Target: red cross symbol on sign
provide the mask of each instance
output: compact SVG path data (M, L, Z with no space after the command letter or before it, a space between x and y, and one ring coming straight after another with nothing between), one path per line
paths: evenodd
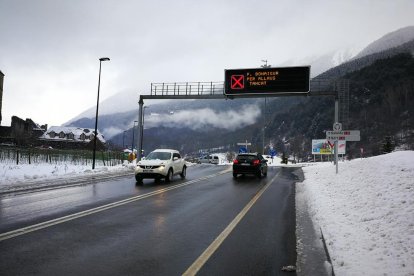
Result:
M231 78L231 89L244 89L244 75L232 75Z

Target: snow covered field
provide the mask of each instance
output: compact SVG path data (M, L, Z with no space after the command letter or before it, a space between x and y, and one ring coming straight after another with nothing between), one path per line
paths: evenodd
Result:
M353 160L339 163L339 174L335 175L335 166L331 163L320 163L302 164L305 177L305 181L297 184L297 192L304 196L300 200L306 201L316 232L322 229L336 275L414 275L414 151L403 151L370 158ZM46 180L66 179L89 175L100 175L127 174L133 172L134 164L127 164L110 167L99 166L93 172L89 166L60 165L43 164L35 165L13 165L0 163L0 191L13 189L13 184L26 185L38 185ZM275 159L271 166L280 166L280 159ZM301 166L298 164L286 166Z
M104 167L106 166L97 166L93 172L91 168L91 164L87 165L77 165L63 164L57 165L48 163L34 164L31 165L27 164L18 165L10 164L0 164L0 186L15 182L16 181L26 180L41 179L47 179L56 177L65 176L69 178L75 175L84 174L100 174L109 172L114 171L124 170L128 170L128 167L126 165L122 166Z
M303 192L306 201L315 227L318 232L322 229L334 269L335 275L414 275L414 151L401 151L375 157L350 161L339 164L339 174L335 175L335 167L331 164L320 164L303 168L305 175L305 181L297 184L297 192Z

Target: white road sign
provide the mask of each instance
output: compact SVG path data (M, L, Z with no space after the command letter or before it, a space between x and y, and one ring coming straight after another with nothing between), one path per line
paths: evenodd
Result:
M341 140L348 141L360 141L360 131L358 130L346 130L342 131L326 131L326 139L330 141L343 141Z
M358 130L344 130L342 131L326 131L326 135L329 136L360 136L360 131Z
M360 136L328 136L327 134L326 139L331 142L336 141L360 141Z

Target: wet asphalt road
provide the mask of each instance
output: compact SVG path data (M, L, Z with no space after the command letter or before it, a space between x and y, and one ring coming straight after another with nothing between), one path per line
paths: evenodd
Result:
M146 179L143 186L136 186L133 177L124 178L76 187L14 195L0 196L0 233L7 232L127 199L131 200L111 208L75 218L25 234L6 239L0 241L0 275L181 275L188 270L203 253L250 203L250 208L242 216L232 230L209 256L204 258L197 275L296 275L280 271L282 266L295 264L296 258L294 182L298 180L293 173L294 168L271 168L266 178L260 179L248 176L234 180L230 172L220 173L227 167L210 165L189 167L185 181L176 176L171 184L157 183Z

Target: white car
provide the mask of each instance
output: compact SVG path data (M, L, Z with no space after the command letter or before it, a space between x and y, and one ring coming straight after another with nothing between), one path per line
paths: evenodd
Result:
M198 159L198 163L202 164L203 163L215 164L219 164L219 157L215 155L207 155L203 156Z
M211 155L213 156L210 156L210 163L213 164L219 164L219 157L215 155Z
M138 162L135 171L135 176L137 183L142 183L142 180L146 178L153 178L157 180L163 178L164 178L166 182L170 182L175 174L179 174L183 180L186 176L186 163L177 150L165 149L157 149L148 154L146 158Z

